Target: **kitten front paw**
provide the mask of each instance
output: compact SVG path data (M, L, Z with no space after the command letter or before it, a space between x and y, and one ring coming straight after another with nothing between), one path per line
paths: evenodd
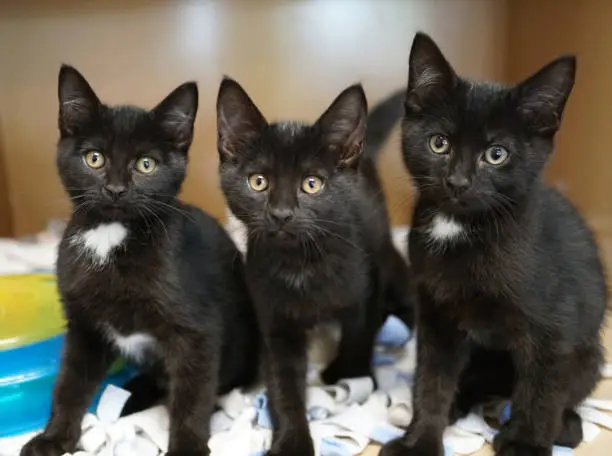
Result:
M424 441L417 441L414 445L410 446L406 444L403 438L402 438L392 440L384 445L380 451L379 456L441 456L444 454L441 442L439 445L429 444Z
M66 453L70 453L74 451L76 445L70 445L58 439L53 439L46 437L43 433L35 437L31 440L21 449L20 456L61 456Z
M543 447L527 442L520 440L520 433L516 432L513 432L513 428L509 426L505 426L496 436L493 442L493 446L496 456L552 456L552 445L549 447Z
M573 410L565 410L563 414L563 423L562 428L554 442L555 445L572 448L576 448L583 440L582 418Z
M515 441L508 441L499 445L498 444L495 454L498 456L552 456L552 448L539 447L534 445Z
M371 370L370 366L357 367L353 366L347 366L343 363L333 361L321 374L321 379L325 384L330 385L336 384L343 379L363 377L370 377L374 382L375 388L376 390L376 382Z

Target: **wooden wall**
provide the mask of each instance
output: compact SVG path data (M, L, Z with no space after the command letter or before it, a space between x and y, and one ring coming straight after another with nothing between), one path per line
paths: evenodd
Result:
M103 100L112 103L136 103L150 108L180 82L196 78L200 85L200 106L188 177L182 197L223 218L223 199L218 189L214 100L223 73L240 80L269 119L288 118L314 120L342 88L358 80L363 82L371 104L406 83L408 51L414 34L419 28L432 34L459 70L474 77L503 77L506 0L196 0L150 1L5 0L0 3L0 115L8 184L12 205L14 234L24 234L42 229L47 218L68 216L69 207L56 176L54 160L57 102L56 80L60 62L71 63L83 72ZM387 147L380 164L394 223L407 222L410 205L410 188L400 160L397 130Z
M509 79L516 81L530 74L560 54L575 53L578 59L577 81L567 106L562 128L558 136L557 147L549 168L549 180L560 186L588 217L592 225L602 234L612 236L612 149L607 135L612 126L612 26L612 2L605 0L512 0L508 5L508 42L507 72Z
M5 163L4 162L4 156L2 136L0 133L0 237L8 236L12 234L12 210L11 208L8 190L8 177ZM0 132L1 134L1 127Z

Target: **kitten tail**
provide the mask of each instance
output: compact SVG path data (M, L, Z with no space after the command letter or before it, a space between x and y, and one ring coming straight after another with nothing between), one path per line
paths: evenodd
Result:
M404 114L404 107L405 89L397 91L381 102L377 104L371 109L367 119L366 134L366 144L363 158L375 161L379 153L389 136L394 127Z

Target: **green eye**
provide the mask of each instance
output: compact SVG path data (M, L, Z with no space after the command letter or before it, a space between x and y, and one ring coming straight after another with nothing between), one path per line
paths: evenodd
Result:
M498 146L493 146L488 148L485 152L484 156L484 160L488 163L492 165L499 165L506 161L509 155L508 151L504 147Z
M447 153L450 149L450 144L447 137L443 135L438 134L430 137L429 142L429 146L432 152L436 154L443 154Z
M138 171L144 174L148 174L153 172L156 168L157 164L156 160L149 157L142 157L136 161L135 167Z
M98 169L102 168L105 164L105 158L103 154L97 151L88 151L84 156L85 161L88 166L94 169Z
M268 187L268 180L264 175L260 174L253 174L249 176L248 182L251 188L257 192L261 192L265 191Z
M310 194L314 194L319 193L322 189L324 184L322 179L316 176L308 176L303 180L302 185L302 190L306 193Z

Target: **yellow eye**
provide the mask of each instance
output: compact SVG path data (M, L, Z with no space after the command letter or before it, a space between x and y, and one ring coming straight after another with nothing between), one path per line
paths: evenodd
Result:
M432 152L439 154L443 154L447 153L450 149L450 144L447 138L443 135L436 134L430 137L429 142L429 146Z
M509 155L508 151L504 148L500 146L493 146L488 148L485 152L484 157L485 161L492 165L499 165L506 161Z
M261 192L265 191L268 187L268 181L264 175L260 174L253 174L249 176L248 181L251 188L257 192Z
M156 169L157 163L153 158L147 157L142 157L137 160L135 165L136 169L143 174L147 174L151 173Z
M322 179L316 176L308 176L303 180L302 185L302 189L305 193L312 194L316 194L322 190L324 184Z
M103 154L97 151L89 151L84 156L86 164L90 167L94 169L98 169L103 167L105 163L105 158Z

